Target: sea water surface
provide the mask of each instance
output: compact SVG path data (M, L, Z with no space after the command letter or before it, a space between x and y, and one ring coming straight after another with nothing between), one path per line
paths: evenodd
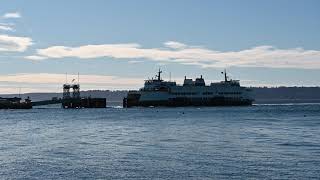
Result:
M92 109L35 108L31 110L0 110L0 179L320 179L320 104L303 104L301 105L258 105L250 107L153 108L133 108L129 109L119 108Z

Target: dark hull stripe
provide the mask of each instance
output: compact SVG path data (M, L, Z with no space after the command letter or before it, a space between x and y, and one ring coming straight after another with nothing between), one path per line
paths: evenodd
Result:
M215 98L204 100L200 100L180 99L174 99L166 101L148 101L128 100L125 97L123 104L124 107L141 106L145 107L154 106L160 106L175 107L194 106L247 106L252 105L252 101L250 100L239 100L233 99L219 98Z

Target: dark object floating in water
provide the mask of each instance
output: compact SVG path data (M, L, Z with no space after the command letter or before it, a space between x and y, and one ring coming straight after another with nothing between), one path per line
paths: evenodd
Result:
M4 98L0 97L0 109L30 109L32 108L32 104L30 99L29 97L22 102L21 100L22 99L17 97L11 98Z

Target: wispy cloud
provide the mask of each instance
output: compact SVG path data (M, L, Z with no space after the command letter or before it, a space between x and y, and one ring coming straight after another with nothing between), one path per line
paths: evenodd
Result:
M14 18L21 18L21 14L18 12L9 12L11 13L6 13L1 17L5 19Z
M46 57L34 55L30 55L32 56L26 56L23 58L28 59L34 61L38 61L42 60L47 59Z
M23 86L24 92L57 92L61 91L61 87L64 82L65 84L66 74L35 73L20 73L18 74L4 75L0 75L0 93L12 93L12 91L6 91L9 90L16 89ZM123 77L104 75L80 75L80 80L81 86L83 90L96 89L122 89L137 88L143 86L143 79L130 77ZM73 79L77 79L77 74L68 74L68 78L69 82Z
M66 82L66 74L46 73L17 73L19 74L0 75L0 94L18 93L20 87L23 93L34 92L61 92L61 88L62 84ZM80 75L81 90L99 89L102 90L108 89L111 90L118 90L137 89L143 86L144 78L127 77L123 77L107 75ZM241 79L242 85L249 86L265 86L272 87L276 85L274 84L259 80L253 80ZM305 82L300 84L288 83L283 83L279 82L276 86L314 86L314 84L305 84ZM207 85L211 82L217 82L222 79L210 79L210 77L205 77ZM77 74L68 74L68 82L70 83L72 79L77 79ZM183 83L183 77L172 77L179 84Z
M171 62L189 65L197 65L206 68L219 68L228 66L247 67L260 67L283 68L320 68L320 51L316 50L306 50L302 48L285 49L281 49L271 46L259 46L238 51L218 51L205 48L198 46L191 46L178 42L171 41L163 43L166 48L143 48L138 44L134 43L124 44L114 44L92 45L88 45L76 47L57 46L53 46L43 49L38 49L36 54L25 58L29 59L40 60L49 58L54 59L70 57L85 59L89 59L107 57L118 59L143 59L165 63Z
M0 23L0 30L5 31L13 31L15 30L11 27L14 25L7 23Z
M0 31L15 31L14 26L16 25L13 23L4 22L0 22ZM0 16L0 21L1 21L1 17Z
M32 39L28 37L20 37L16 36L2 35L0 33L0 51L15 52L22 52L26 50L27 48L33 44Z
M32 39L28 37L15 36L6 34L0 34L0 53L1 51L10 52L24 52L27 48L33 44ZM0 23L0 31L15 31L14 27L15 25L16 24L4 21L3 20L3 19L18 18L22 17L21 16L19 12L10 12L12 13L7 13L1 16L0 15L0 20L2 20Z
M169 48L176 49L180 49L187 48L187 45L179 42L171 41L167 41L169 42L165 42L164 45Z

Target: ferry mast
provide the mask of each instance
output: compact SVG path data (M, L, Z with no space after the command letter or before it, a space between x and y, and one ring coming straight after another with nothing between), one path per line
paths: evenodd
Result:
M155 76L157 77L158 81L161 81L161 74L162 72L160 68L159 67L158 75Z

